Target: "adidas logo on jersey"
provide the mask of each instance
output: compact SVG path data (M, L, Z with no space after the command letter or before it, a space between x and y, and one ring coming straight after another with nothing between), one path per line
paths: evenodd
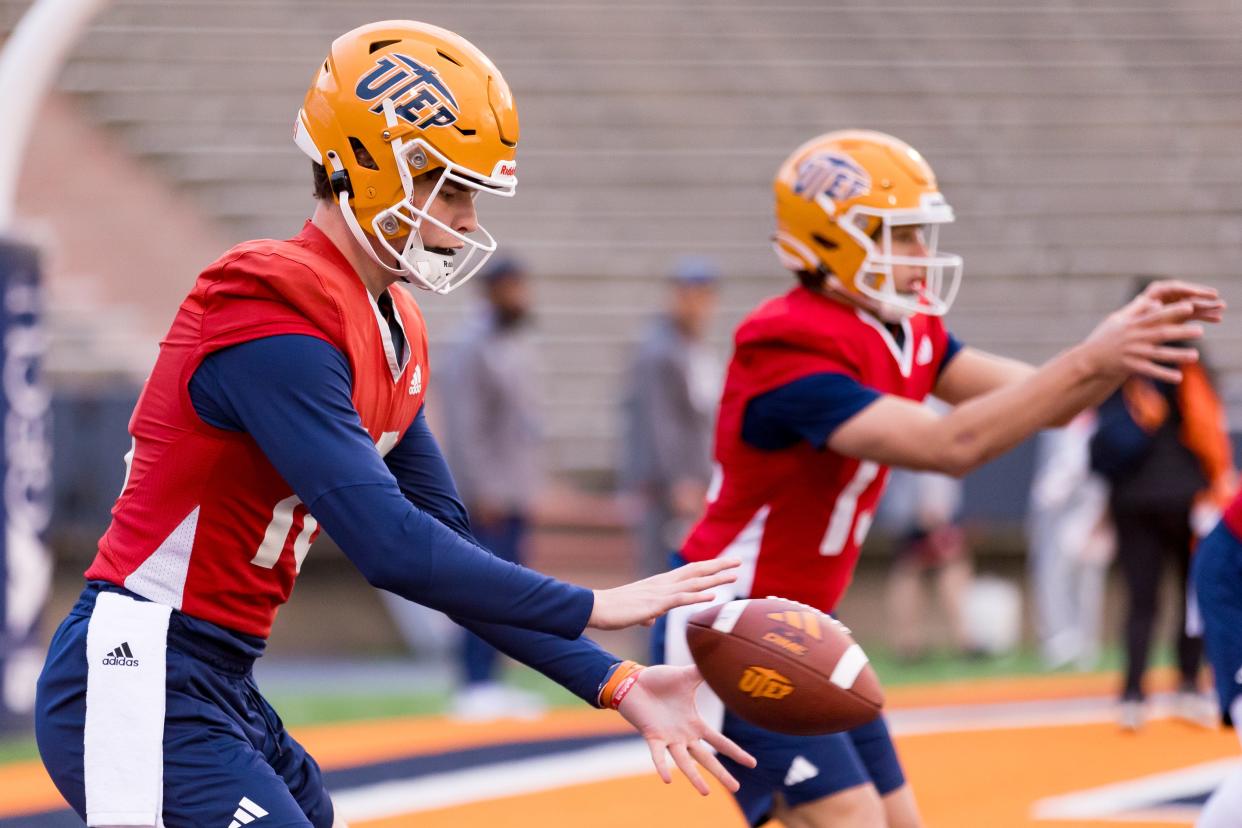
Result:
M787 787L799 784L815 777L819 775L819 769L804 757L799 755L792 762L783 783Z
M240 826L249 824L268 815L267 811L247 797L242 797L230 823L229 828L240 828Z
M102 664L108 666L121 666L134 667L139 666L139 661L134 655L128 643L124 642L109 653L102 660Z
M423 387L421 365L416 365L412 377L410 385L408 389L408 395L415 396L421 393Z

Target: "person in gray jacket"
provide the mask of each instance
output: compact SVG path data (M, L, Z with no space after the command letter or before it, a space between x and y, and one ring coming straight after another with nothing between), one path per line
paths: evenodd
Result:
M668 554L679 548L684 533L702 509L711 474L711 449L714 412L719 399L723 369L718 356L704 339L717 304L719 272L712 261L698 257L680 259L671 274L667 310L649 325L639 342L628 370L622 406L622 453L619 467L620 485L628 503L636 541L639 571L645 576L668 569Z
M479 543L503 559L521 564L531 526L534 500L542 487L542 432L538 398L538 359L530 333L530 285L525 265L514 259L499 259L480 274L485 302L466 328L465 335L439 381L444 453L470 517L471 530ZM465 685L456 697L455 712L464 719L486 719L501 715L535 714L541 706L536 697L495 682L497 653L490 645L468 632L460 655Z

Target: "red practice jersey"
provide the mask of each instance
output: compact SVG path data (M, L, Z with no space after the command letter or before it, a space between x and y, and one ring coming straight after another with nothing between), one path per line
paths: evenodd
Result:
M1232 500L1226 508L1223 514L1223 522L1237 538L1242 539L1242 490L1239 490L1234 496Z
M118 584L141 596L230 629L258 636L268 635L278 607L288 599L295 579L319 526L248 434L214 428L198 418L189 395L189 382L199 364L209 353L254 339L289 334L313 336L332 344L346 357L352 373L352 399L364 426L382 454L392 447L411 424L423 402L428 376L426 328L416 303L403 289L390 290L394 309L405 334L404 362L399 362L387 321L349 263L325 236L309 222L300 235L288 241L258 240L234 247L202 273L177 314L130 421L132 447L125 484L86 577Z
M800 287L760 305L739 325L719 413L715 443L716 475L706 512L684 542L683 556L693 562L725 555L744 561L737 588L740 597L781 596L831 612L850 582L860 547L868 531L888 474L887 466L847 457L802 441L784 450L759 450L743 441L741 431L747 403L757 396L807 376L828 372L842 374L881 393L922 401L932 390L949 343L941 319L917 314L903 321L904 340L900 345L884 324L865 312Z

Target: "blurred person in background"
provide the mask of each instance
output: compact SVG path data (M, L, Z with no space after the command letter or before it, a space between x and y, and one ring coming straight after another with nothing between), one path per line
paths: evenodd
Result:
M698 256L679 259L670 275L666 310L645 329L629 367L622 403L622 454L619 460L620 484L633 525L640 574L647 575L667 569L669 555L677 549L692 521L701 513L711 474L711 440L714 411L719 398L723 367L716 352L705 341L718 301L719 270L713 261Z
M878 517L894 536L894 553L886 587L886 601L894 649L899 658L908 661L920 660L928 655L929 627L923 581L925 574L934 578L934 589L947 622L952 648L957 655L976 655L976 649L965 623L964 604L974 575L965 530L959 525L962 497L962 481L946 475L897 469L891 475L887 493ZM945 407L929 403L942 412Z
M587 590L502 560L473 541L466 512L422 411L429 378L426 331L418 306L398 281L445 294L469 278L496 246L478 223L475 196L514 194L517 114L509 89L493 63L468 41L444 29L411 21L385 21L350 31L333 42L295 120L295 142L312 160L315 211L296 238L242 243L205 269L179 310L132 417L128 473L78 602L55 633L37 690L36 737L43 764L62 795L90 826L225 826L230 821L319 828L341 825L316 762L288 732L256 686L251 669L322 525L371 584L438 609L595 706L616 709L648 740L655 769L668 782L667 752L700 793L708 793L699 765L731 789L737 785L707 746L747 764L747 755L700 719L692 698L701 678L694 668L645 667L616 657L581 636L586 628L615 629L649 622L672 607L711 598L705 591L735 578L721 566L700 566L608 590Z
M1166 561L1174 564L1180 596L1176 625L1176 657L1179 680L1174 712L1184 719L1206 723L1214 719L1214 711L1198 687L1202 645L1192 614L1188 628L1188 574L1193 545L1214 523L1237 481L1224 411L1204 363L1184 365L1182 382L1176 384L1143 377L1132 377L1100 406L1097 429L1090 445L1092 467L1105 476L1110 484L1109 508L1117 533L1117 556L1129 596L1124 629L1125 667L1119 715L1122 728L1133 731L1143 723L1145 695L1144 682ZM1145 278L1137 283L1139 292L1152 282Z
M1095 428L1095 412L1082 413L1063 428L1041 431L1036 448L1036 465L1030 493L1026 528L1029 548L1027 561L1034 606L1034 623L1044 664L1052 670L1074 665L1078 670L1090 670L1097 665L1101 647L1101 629L1108 566L1116 548L1116 537L1108 511L1108 484L1089 467L1089 443Z
M703 515L681 549L685 560L739 559L745 567L734 590L739 598L777 596L832 613L850 582L891 465L962 476L1038 432L1101 402L1132 373L1177 382L1179 366L1197 358L1195 349L1164 344L1202 335L1197 321L1220 321L1224 308L1214 289L1182 282L1155 283L1140 297L1105 318L1087 338L1037 368L964 346L949 333L942 318L956 296L963 260L938 248L940 230L955 218L926 160L908 144L882 133L852 129L818 136L795 150L778 169L774 182L777 257L796 277L799 285L762 303L739 324L716 427L715 458L719 468ZM774 734L719 709L722 730L756 756L759 765L748 770L723 757L742 785L735 798L749 824L758 826L773 818L797 828L915 828L923 823L883 717L846 733L809 737ZM666 660L674 664L690 659L684 632L691 613L677 609L664 620ZM953 407L941 415L921 403L932 393ZM781 627L781 635L801 635L791 627Z
M483 300L440 380L441 406L452 415L442 418L444 454L470 517L470 527L477 542L504 560L523 564L531 527L534 503L543 485L542 431L539 401L540 364L530 333L531 287L525 266L514 258L491 261L481 274ZM464 685L455 701L454 714L467 719L536 715L544 706L537 695L497 682L497 649L467 630L460 650Z

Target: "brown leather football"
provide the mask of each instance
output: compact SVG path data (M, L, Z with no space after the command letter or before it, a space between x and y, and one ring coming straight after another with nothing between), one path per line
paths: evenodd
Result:
M883 693L877 677L866 656L845 627L831 617L808 606L778 598L738 600L708 608L690 618L687 634L689 649L706 682L732 712L751 723L783 734L814 735L848 730L876 719L883 707Z

